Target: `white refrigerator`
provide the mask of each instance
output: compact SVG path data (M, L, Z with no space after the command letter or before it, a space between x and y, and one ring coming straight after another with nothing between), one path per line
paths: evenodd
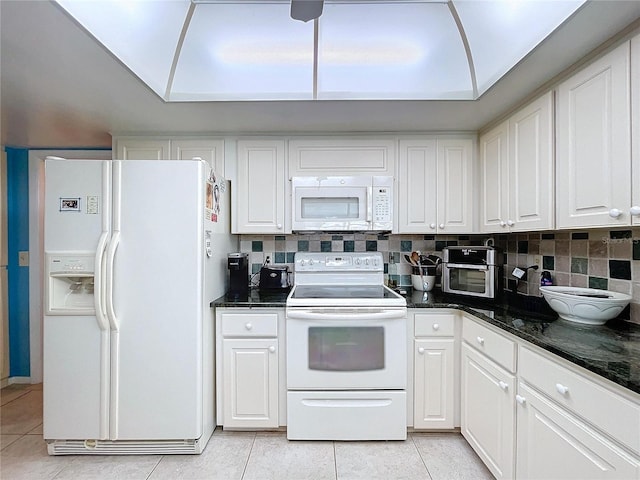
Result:
M209 303L226 291L227 253L238 250L237 238L230 234L229 186L203 160L70 160L48 157L45 162L44 248L45 252L43 385L44 393L43 432L50 454L91 454L202 453L215 427L214 384L214 317Z

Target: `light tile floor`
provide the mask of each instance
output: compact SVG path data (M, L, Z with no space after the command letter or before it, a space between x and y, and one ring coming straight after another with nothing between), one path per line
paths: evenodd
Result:
M48 456L42 434L42 385L12 385L0 391L1 406L0 413L0 476L2 480L74 479L173 480L180 479L207 480L328 479L389 479L477 480L494 478L459 433L411 433L406 441L376 442L287 441L285 433L224 432L218 427L202 455L84 456Z

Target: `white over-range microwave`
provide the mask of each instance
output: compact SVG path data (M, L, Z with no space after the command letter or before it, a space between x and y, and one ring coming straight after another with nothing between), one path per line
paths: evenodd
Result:
M300 232L313 231L391 231L393 226L393 176L320 176L316 177L292 177L292 230Z

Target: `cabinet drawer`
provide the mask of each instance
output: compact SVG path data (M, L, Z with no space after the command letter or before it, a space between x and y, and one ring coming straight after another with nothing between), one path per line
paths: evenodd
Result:
M619 441L637 453L640 453L640 404L631 401L580 374L569 369L553 361L547 357L522 346L519 353L519 373L522 379L567 409L573 412L601 430Z
M464 316L463 321L463 340L476 349L482 352L497 363L511 372L515 372L516 360L516 343L500 334L493 331Z
M225 337L277 337L278 313L242 314L222 313L221 317L222 325L222 335Z
M416 313L414 317L415 321L415 337L421 337L426 336L430 337L437 336L454 336L455 315L447 313Z

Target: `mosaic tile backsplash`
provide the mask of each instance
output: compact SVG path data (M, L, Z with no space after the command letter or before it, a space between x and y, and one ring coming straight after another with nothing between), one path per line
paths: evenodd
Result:
M509 290L525 295L539 296L540 274L545 270L550 272L554 285L565 285L605 289L633 295L630 312L633 323L640 323L640 228L612 230L602 229L583 231L563 231L492 235L495 245L505 251L505 287ZM259 270L269 256L270 263L293 267L295 253L300 251L317 252L356 252L377 251L383 254L385 274L390 282L403 286L411 286L411 267L404 258L405 254L415 251L441 256L443 248L448 245L482 245L489 235L432 235L314 234L310 235L244 235L240 237L240 250L250 254L252 282L257 283ZM534 264L536 256L540 256L542 265L538 270L528 269L526 279L518 281L510 274L516 266L523 269Z

